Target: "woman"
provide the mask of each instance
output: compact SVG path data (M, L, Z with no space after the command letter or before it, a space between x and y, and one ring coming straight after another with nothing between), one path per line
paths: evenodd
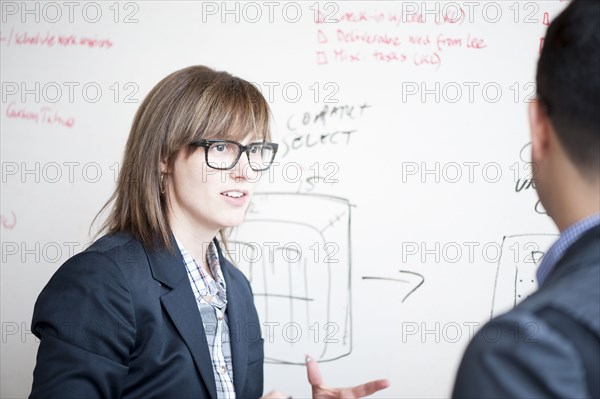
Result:
M270 166L278 146L269 142L269 111L267 103L256 88L244 80L199 65L172 73L154 87L140 106L131 129L116 189L110 201L113 206L104 228L108 233L83 252L68 260L54 275L37 300L31 329L40 339L31 397L124 397L190 398L229 397L261 397L263 390L263 342L249 284L243 275L224 258L216 236L218 232L241 223L261 172Z
M116 190L105 207L113 205L103 229L107 234L61 266L41 293L35 306L31 331L41 339L30 398L74 397L83 398L259 398L263 391L263 340L250 286L246 278L225 257L216 236L226 228L238 225L242 222L260 174L271 166L278 146L269 142L269 108L261 93L250 83L224 72L217 72L201 65L174 72L157 84L146 97L135 116L128 140ZM325 392L319 378L315 393ZM328 394L342 392L329 389Z

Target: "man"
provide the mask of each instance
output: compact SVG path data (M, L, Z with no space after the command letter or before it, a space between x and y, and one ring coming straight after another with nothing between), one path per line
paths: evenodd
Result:
M538 101L530 104L529 112L535 185L542 204L561 232L560 238L546 253L537 272L539 290L511 311L491 321L480 330L468 347L457 375L453 397L525 398L548 397L582 398L599 396L600 362L600 1L574 0L552 23L548 29L537 72Z

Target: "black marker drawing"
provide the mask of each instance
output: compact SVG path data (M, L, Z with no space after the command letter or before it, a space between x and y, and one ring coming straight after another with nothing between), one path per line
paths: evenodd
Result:
M534 209L536 213L546 215L547 213L542 204L540 200L538 200L535 205L534 208Z
M230 256L251 282L265 343L265 359L266 363L304 365L304 353L312 353L320 362L335 360L350 354L352 349L351 312L351 205L347 199L328 195L293 193L259 193L254 195L253 201L244 224L235 230L229 240Z
M365 280L393 281L408 284L408 292L404 296L401 301L403 303L410 296L419 288L424 284L425 280L424 276L418 273L404 270L399 270L399 273L403 273L408 274L416 277L416 281L411 281L414 279L403 279L386 277L378 276L363 276L362 279Z
M499 259L497 265L492 299L490 319L509 310L537 289L536 271L546 251L557 238L558 234L522 234L503 237Z
M517 164L511 167L515 175L514 177L515 181L515 192L518 193L530 191L535 191L535 179L533 178L534 170L536 166L531 159L531 142L527 142L521 149L519 153L519 158L522 163L521 165ZM536 213L542 215L546 215L547 213L543 207L539 198L535 203L533 208ZM521 178L521 172L526 172L525 175Z
M532 142L530 141L524 145L521 149L519 153L519 157L521 161L527 164L531 164L532 163L531 158L531 148Z

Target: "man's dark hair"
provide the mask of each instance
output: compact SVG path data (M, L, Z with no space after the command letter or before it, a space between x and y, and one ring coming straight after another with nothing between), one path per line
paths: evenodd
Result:
M600 168L600 0L573 0L548 28L537 70L537 89L538 97L545 106L561 143L572 161L585 176L598 176Z

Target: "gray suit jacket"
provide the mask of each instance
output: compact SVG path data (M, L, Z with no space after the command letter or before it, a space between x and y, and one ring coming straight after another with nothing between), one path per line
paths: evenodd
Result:
M32 332L41 339L35 370L31 398L217 398L211 359L202 321L181 254L177 249L172 253L164 249L147 248L127 233L103 237L86 250L70 259L56 272L38 298L33 315ZM263 340L250 286L244 275L223 257L217 244L222 270L227 286L227 312L230 332L235 390L238 398L257 398L263 394Z
M553 309L561 312L588 330L595 338L600 339L600 226L596 226L573 244L538 290L508 313L490 321L478 332L466 350L458 372L453 394L456 398L543 398L553 397L572 398L585 398L590 396L581 354L570 339L551 327L540 312L546 309ZM600 356L595 347L595 356Z

